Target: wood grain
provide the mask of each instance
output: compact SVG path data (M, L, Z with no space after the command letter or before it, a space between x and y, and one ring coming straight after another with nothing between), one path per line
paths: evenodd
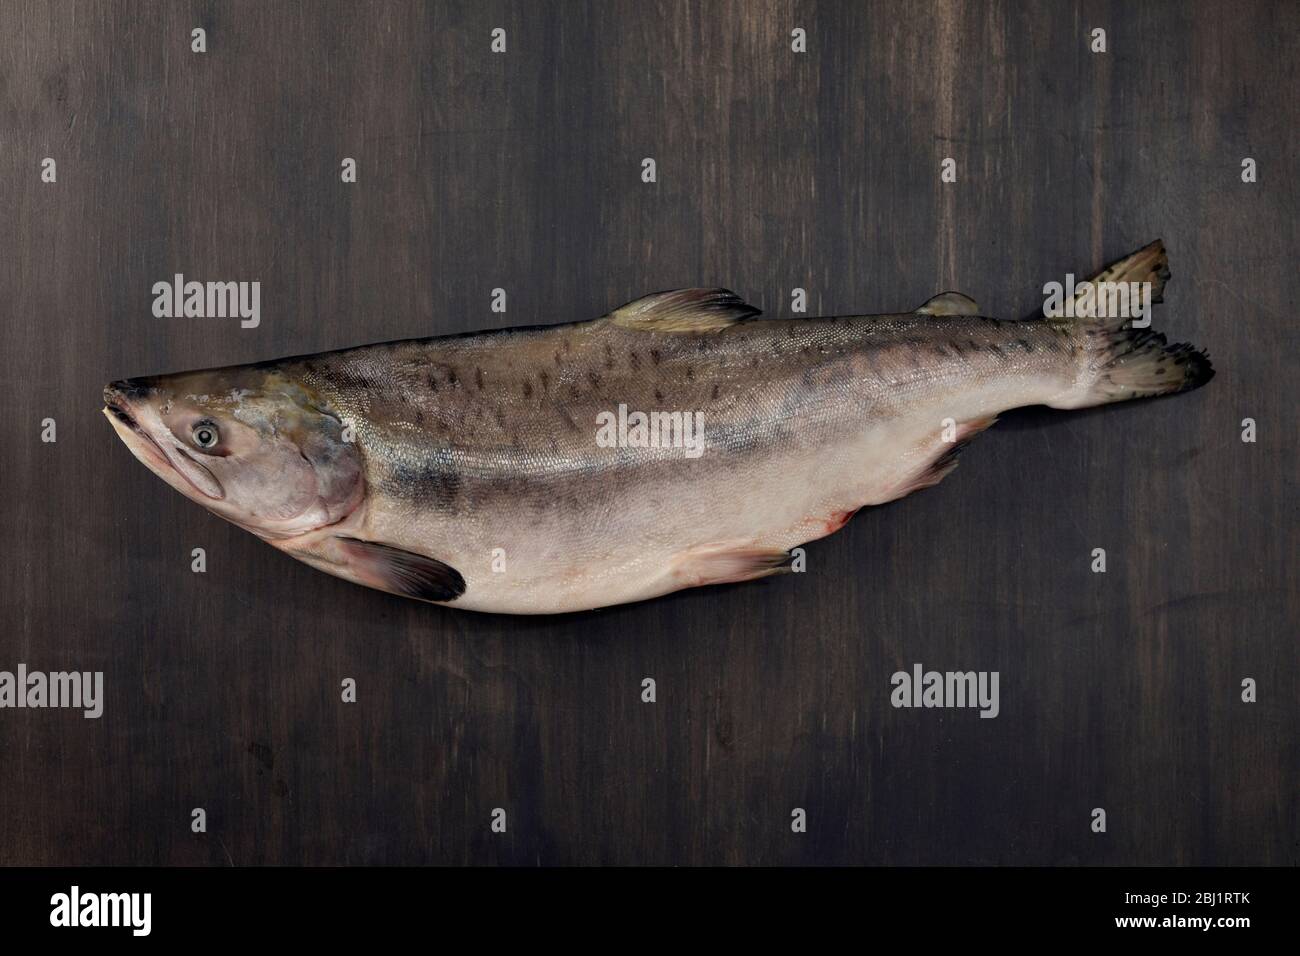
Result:
M0 710L0 864L808 864L1297 864L1299 860L1295 394L1299 7L1293 3L381 3L2 2L0 6L0 279L5 367L0 478L0 668L103 670L107 701L98 721L67 711ZM102 384L118 377L272 358L388 339L592 317L644 292L723 284L775 316L789 315L791 288L807 289L810 315L908 309L947 287L962 289L994 316L1021 317L1040 307L1042 283L1085 273L1157 236L1167 241L1174 276L1156 326L1209 349L1220 375L1195 395L1070 414L1031 409L1005 417L940 487L858 516L843 532L809 547L808 573L558 619L490 618L420 605L349 585L298 564L174 494L129 457L99 413ZM913 664L1001 672L1001 715L891 708L890 674ZM152 317L152 285L174 275L262 282L262 325ZM1088 52L1093 27L1107 29L1108 53ZM358 159L358 183L339 182L343 157ZM506 316L489 311L493 288L509 291ZM208 573L190 573L193 547L207 549ZM1107 833L1089 831L1091 808L1107 809ZM958 182L939 182L942 158L957 159ZM207 30L208 53L190 52L192 27ZM792 28L807 29L808 53L790 52ZM657 159L658 183L640 182L642 158ZM488 51L496 26L507 29L508 53ZM640 702L642 678L657 680L658 703ZM794 807L808 810L808 833L790 832ZM57 183L40 182L42 158L57 159ZM494 807L508 810L506 834L488 829ZM1259 703L1240 702L1245 677L1258 681ZM1258 183L1241 182L1242 158L1258 161ZM206 808L208 832L190 832L193 807ZM345 677L358 681L358 703L339 701ZM1108 573L1089 571L1096 547L1107 549ZM40 442L45 417L57 419L57 443ZM1258 443L1240 441L1245 417L1257 421Z

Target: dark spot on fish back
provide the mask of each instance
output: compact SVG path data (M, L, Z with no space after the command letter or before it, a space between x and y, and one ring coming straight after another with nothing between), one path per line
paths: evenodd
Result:
M533 390L530 382L526 380L523 383L522 388L523 394L525 398L530 398Z
M481 391L484 390L485 384L485 379L481 367L475 367L475 380L477 389Z

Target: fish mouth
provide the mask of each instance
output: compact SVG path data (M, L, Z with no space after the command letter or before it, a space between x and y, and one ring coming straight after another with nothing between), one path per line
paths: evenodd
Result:
M121 440L140 461L178 490L184 492L191 489L204 499L222 500L225 496L221 485L208 469L178 446L170 454L140 422L137 404L151 393L151 389L129 379L111 383L105 387L103 394L105 404L103 411Z

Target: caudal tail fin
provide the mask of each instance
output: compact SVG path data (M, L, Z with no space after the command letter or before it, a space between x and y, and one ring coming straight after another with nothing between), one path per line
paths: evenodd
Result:
M1109 266L1080 286L1073 300L1065 304L1061 315L1046 320L1072 331L1083 365L1074 387L1052 404L1059 408L1078 408L1118 401L1176 393L1201 387L1215 375L1206 352L1186 343L1168 344L1165 335L1149 330L1151 305L1162 302L1164 287L1170 276L1163 242L1159 239Z

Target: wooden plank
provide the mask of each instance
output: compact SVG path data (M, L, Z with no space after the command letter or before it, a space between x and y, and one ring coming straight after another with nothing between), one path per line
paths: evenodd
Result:
M64 711L0 710L0 864L743 863L1297 864L1296 455L1296 63L1300 10L1294 3L491 3L133 3L3 0L0 16L0 283L6 366L0 481L0 668L103 670L107 702L98 721ZM941 487L859 516L841 533L808 547L808 573L553 620L489 617L432 608L348 585L296 563L172 493L133 462L98 414L101 385L116 377L270 358L387 339L596 316L641 293L688 285L727 285L774 315L790 315L791 289L807 289L811 315L899 310L956 287L997 315L1017 318L1041 306L1041 284L1083 274L1159 235L1168 243L1174 277L1155 324L1210 349L1220 376L1195 396L1068 414L1029 409L1005 417ZM1000 716L891 708L890 674L913 665L1000 672ZM154 318L151 286L173 276L261 281L262 324ZM1091 29L1107 30L1107 53L1088 52ZM358 183L339 181L344 157L358 160ZM194 547L207 549L207 574L189 572ZM507 53L489 52L492 28L507 30ZM1107 833L1089 831L1092 808L1107 809ZM510 296L504 318L488 308L496 287ZM657 680L658 703L640 702L642 678ZM1258 681L1259 703L1240 702L1245 677ZM1258 161L1258 183L1241 182L1242 158ZM358 702L340 703L342 679L357 680ZM190 832L192 808L207 810L207 833ZM39 441L45 417L57 419L58 443ZM207 53L190 52L193 27L207 30ZM42 158L57 160L57 183L41 183ZM791 833L792 809L807 810L808 832ZM791 52L793 28L807 30L808 53ZM656 159L658 182L641 182L642 158ZM495 807L508 811L506 834L488 828ZM1245 417L1258 422L1258 443L1240 441ZM959 179L940 183L940 162L951 157ZM1088 567L1097 547L1108 552L1105 575Z

